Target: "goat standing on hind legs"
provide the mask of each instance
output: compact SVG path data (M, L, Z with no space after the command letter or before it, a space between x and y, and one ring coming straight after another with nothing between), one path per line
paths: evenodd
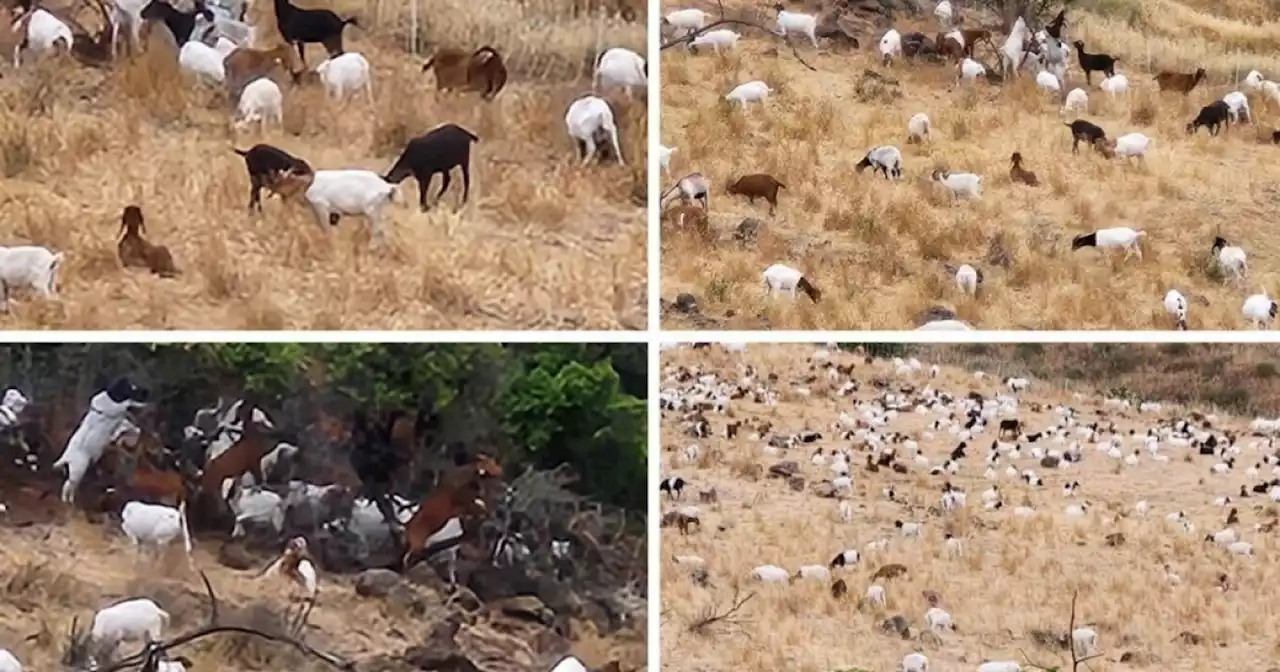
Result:
M422 502L406 526L404 533L406 550L402 560L402 571L407 571L418 560L440 550L439 546L456 547L462 536L428 547L426 543L452 519L456 518L461 522L466 516L484 514L488 510L484 498L488 486L493 483L501 483L503 475L501 468L490 456L479 454L471 463L444 477L437 489Z

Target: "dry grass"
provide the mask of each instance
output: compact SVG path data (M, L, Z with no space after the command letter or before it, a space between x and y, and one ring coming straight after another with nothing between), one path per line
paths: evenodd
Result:
M1172 1L1092 0L1069 12L1069 34L1085 41L1089 51L1116 54L1132 86L1129 100L1110 101L1094 80L1088 117L1114 137L1137 130L1154 139L1147 166L1127 166L1086 151L1073 157L1059 102L1036 90L1029 76L1003 88L981 85L955 90L953 68L918 63L882 68L873 56L874 38L866 35L862 52L798 47L819 72L809 72L775 39L748 30L736 53L719 57L669 49L662 57L663 144L679 148L671 160L674 176L700 170L716 184L711 215L719 244L663 231L663 297L692 292L707 316L723 319L724 328L833 329L899 329L917 326L917 316L930 306L945 305L976 327L991 329L1162 329L1174 326L1160 304L1167 289L1177 288L1191 300L1191 329L1242 328L1241 304L1250 292L1280 292L1280 248L1258 231L1280 205L1276 148L1257 139L1280 123L1280 111L1251 96L1257 127L1233 127L1227 137L1185 136L1184 127L1200 107L1232 90L1250 69L1280 77L1280 28L1267 4L1258 0L1188 5ZM1139 226L1149 231L1143 262L1108 262L1094 250L1070 251L1072 236L1108 226ZM777 261L799 268L825 293L821 304L765 300L759 273ZM785 184L776 218L768 219L766 205L723 194L724 181L749 172L769 172ZM1208 263L1210 242L1218 233L1247 250L1252 271L1247 287L1223 283ZM983 174L983 199L954 206L927 178L934 166ZM895 143L904 153L904 179L899 185L852 170L870 146ZM735 85L761 78L778 91L763 110L731 111L721 98ZM1151 74L1162 69L1188 71L1205 66L1209 80L1187 98L1157 92ZM985 294L974 300L963 296L942 265L973 263L985 270ZM933 142L922 146L906 144L906 121L920 111L933 120ZM1043 184L1037 189L1009 183L1009 156L1018 150ZM768 221L758 243L743 247L729 239L744 216ZM898 21L899 31L937 32L932 23ZM863 82L868 68L898 81L895 86ZM1073 53L1066 89L1085 85ZM997 246L1012 256L1012 265L1000 268L991 260ZM978 56L994 67L995 57L980 47Z
M5 222L4 244L41 244L67 253L59 302L24 301L4 323L10 328L427 329L638 329L646 323L645 217L632 192L645 179L645 103L614 98L627 166L579 167L562 121L569 102L590 89L589 71L597 42L644 51L644 24L572 16L573 0L449 2L424 4L425 41L499 48L511 72L511 82L492 104L474 95L437 95L431 75L420 72L421 60L407 53L408 3L339 1L329 6L342 15L357 15L364 29L347 29L347 49L365 54L373 68L375 106L358 97L344 103L326 102L319 86L285 89L285 128L233 132L225 96L182 83L175 66L156 53L104 73L50 61L0 79L0 220ZM418 213L415 181L400 186L401 202L390 206L389 243L372 250L363 218L345 218L337 230L320 230L306 206L267 199L262 218L247 215L248 185L242 159L230 150L262 142L278 145L322 169L350 167L385 171L408 139L449 121L476 132L471 200L459 213L460 180L428 214ZM131 202L143 207L149 239L169 247L184 275L173 281L121 269L114 253L121 209ZM323 51L313 44L307 58L314 68Z
M176 547L163 565L133 564L133 553L123 537L77 519L47 532L39 527L0 530L0 647L11 649L30 670L56 670L74 615L86 629L93 612L115 600L138 596L152 596L173 618L167 637L206 625L208 606L200 579L189 571ZM409 646L426 643L432 627L447 614L442 597L428 599L425 613L405 613L406 606L390 601L354 597L350 578L322 576L320 597L308 620L307 643L353 660L366 660L382 653L397 654ZM197 544L196 563L208 574L227 622L248 622L259 628L278 627L282 609L270 605L285 604L285 592L255 579L256 570L236 572L216 564L216 544ZM229 672L287 669L297 672L322 672L333 668L259 640L225 635L208 637L172 653L192 658L196 670L223 670ZM618 658L628 670L644 665L644 643L594 635L589 631L573 643L572 652L593 667ZM23 641L27 636L44 632L36 641ZM125 645L120 651L132 653L138 648Z
M1241 537L1255 544L1256 559L1239 559L1205 546L1200 535L1223 528L1226 510L1210 505L1215 496L1234 493L1245 480L1243 473L1210 478L1207 458L1182 459L1182 450L1163 447L1174 458L1164 466L1148 459L1123 469L1091 448L1080 467L1065 474L1049 473L1040 491L1002 479L999 485L1009 506L1030 503L1041 512L1029 520L981 509L980 493L989 486L979 467L990 436L985 434L978 452L951 482L969 493L969 509L941 520L924 509L937 506L941 481L913 470L907 475L854 469L854 521L839 523L835 501L793 491L775 478L751 482L735 475L754 463L766 468L782 459L797 459L807 480L820 482L829 472L809 463L810 446L787 457L769 457L743 434L736 442L718 438L697 441L706 457L700 465L675 467L674 453L664 453L664 471L689 479L692 491L715 486L721 503L702 506L702 530L683 537L673 528L662 532L662 661L667 671L783 669L805 672L897 670L904 655L921 646L933 670L973 670L985 658L1024 661L1019 649L1041 664L1060 665L1066 654L1029 641L1032 629L1066 631L1072 591L1079 590L1078 623L1095 627L1105 657L1088 663L1095 672L1159 672L1264 668L1280 654L1280 643L1265 606L1279 598L1273 557L1280 547L1274 535L1254 531L1253 525L1275 514L1276 505L1253 499L1239 503ZM811 345L752 345L746 355L684 350L666 352L664 364L699 365L704 371L737 378L739 360L779 376L779 391L808 374ZM849 597L836 601L822 582L760 586L746 577L755 565L772 563L793 571L802 564L826 564L840 549L859 548L882 536L894 537L888 553L866 556L858 567L835 571L849 586ZM788 394L772 409L739 399L730 406L731 419L768 419L778 433L827 428L853 400L829 397L820 381L807 401ZM906 617L917 634L927 608L922 590L935 590L959 628L936 644L880 634L878 624L895 613ZM1036 428L1048 425L1049 415L1029 413L1025 402L1069 403L1091 419L1102 398L1085 386L1066 392L1064 379L1035 380L1018 417ZM756 593L734 620L695 635L687 630L714 601L723 606L739 585L743 594ZM896 561L910 568L907 578L885 581L888 610L857 606L877 568ZM947 366L931 385L948 393L996 392L996 382L975 383L969 369ZM1086 524L1071 524L1064 518L1061 488L1067 477L1082 483L1082 498L1093 504ZM698 586L672 556L696 553L707 560L710 587ZM847 353L834 361L857 363L855 377L865 384L875 375L895 378L888 361L867 366ZM893 520L925 520L925 537L911 542L896 536ZM932 415L903 415L888 427L918 437ZM939 463L955 445L950 436L919 442L929 459ZM1165 513L1182 509L1195 523L1198 533L1186 537L1164 521ZM664 444L682 447L694 441L680 434L675 417L663 417ZM964 542L964 556L950 560L944 552L943 534L949 531ZM1249 418L1222 415L1214 426L1242 430ZM1253 346L1236 346L1244 364L1276 355L1251 353ZM1161 566L1168 562L1183 581L1179 587L1167 586ZM1132 515L1134 503L1147 499L1153 513L1145 521ZM1121 431L1144 427L1138 419L1113 416ZM906 508L885 500L881 489L892 484ZM1104 537L1122 531L1127 541L1119 547L1107 547ZM1204 637L1201 645L1186 644L1176 636L1185 631ZM1219 573L1226 573L1234 589L1222 594L1216 587ZM722 437L726 418L709 414L715 435ZM1246 437L1241 463L1257 459ZM825 448L848 447L827 437L817 444ZM922 347L915 353L927 365L933 361ZM1199 377L1187 373L1183 382L1194 387ZM1071 357L1051 351L1047 356L1064 362ZM1184 410L1166 406L1162 418ZM856 399L875 394L868 384Z

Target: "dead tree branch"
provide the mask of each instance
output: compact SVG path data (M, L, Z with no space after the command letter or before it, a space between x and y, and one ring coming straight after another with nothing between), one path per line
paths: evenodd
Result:
M660 44L660 50L665 50L672 47L689 44L700 35L722 26L734 25L745 26L755 28L769 35L780 38L790 49L797 61L812 72L818 70L802 58L795 47L786 34L780 35L756 22L739 19L726 19L722 0L717 0L717 4L720 18L705 26Z
M1088 661L1103 656L1101 652L1096 653L1082 657L1078 656L1074 640L1074 635L1076 620L1076 607L1078 596L1078 589L1072 595L1070 620L1066 638L1066 644L1071 656L1071 672L1078 672L1078 667ZM1045 672L1057 672L1060 668L1056 666L1050 667L1039 664L1030 660L1025 651L1019 649L1028 665Z
M688 626L688 631L695 634L705 634L711 626L718 624L736 625L739 621L737 614L748 601L755 596L754 592L740 598L740 589L736 588L729 608L721 612L715 602L705 609L697 619Z

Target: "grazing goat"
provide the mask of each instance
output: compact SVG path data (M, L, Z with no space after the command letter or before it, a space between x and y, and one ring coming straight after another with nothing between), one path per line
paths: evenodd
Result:
M160 21L168 28L179 45L183 45L189 41L195 28L196 16L202 16L211 23L214 19L214 15L204 4L202 0L196 0L195 6L191 12L181 12L164 0L151 0L141 11L139 15L142 19Z
M1120 59L1104 53L1090 54L1085 52L1085 43L1081 40L1076 40L1073 44L1077 51L1079 65L1086 75L1086 83L1091 85L1091 73L1095 71L1104 73L1108 78L1115 75L1114 66Z
M954 200L964 199L980 199L981 176L970 173L956 173L935 169L931 176L934 181L946 187L952 194Z
M1022 164L1023 158L1020 152L1015 151L1011 156L1010 180L1015 183L1021 183L1030 186L1039 186L1039 182L1035 173L1024 169Z
M762 272L762 283L767 293L786 292L794 299L797 291L804 292L815 304L820 300L822 292L805 278L800 271L783 264L773 264Z
M436 80L437 90L446 91L461 88L481 91L481 99L490 100L505 86L508 75L507 70L498 51L492 47L486 45L470 53L455 48L445 47L440 48L422 65L422 71L433 70Z
M305 44L318 43L323 45L329 57L339 56L344 52L342 35L345 26L349 24L359 26L356 18L341 19L332 11L325 9L302 9L285 0L273 0L278 30L286 43L296 45L299 59L305 66Z
M1087 111L1088 105L1088 95L1086 91L1080 88L1075 88L1070 91L1064 99L1064 103L1060 110L1060 114L1065 114L1072 111ZM1104 80L1104 83L1110 80Z
M1072 140L1072 150L1073 154L1078 154L1078 145L1082 141L1092 145L1099 140L1106 140L1105 130L1096 125L1084 120L1077 119L1072 122L1063 124L1071 129Z
M57 279L58 271L64 259L64 252L54 253L44 247L34 246L15 246L11 247L0 247L0 313L8 314L9 310L9 296L13 288L28 287L43 297L49 299L57 298Z
M899 57L903 55L901 34L895 29L891 28L879 41L878 48L884 65L889 66L895 57Z
M878 171L883 173L886 179L901 179L901 153L895 146L879 146L870 150L855 167L856 173L861 173L868 167L873 168L873 174Z
M1230 106L1222 100L1217 100L1202 108L1194 119L1186 125L1186 133L1190 135L1196 133L1200 127L1208 128L1210 135L1214 136L1218 135L1220 128L1224 127L1229 131L1231 112Z
M815 32L817 27L817 20L813 15L802 13L786 11L780 3L775 3L774 8L777 20L777 29L776 34L786 39L788 35L795 33L804 35L809 38L813 47L818 48Z
M1184 296L1174 288L1167 292L1163 302L1165 310L1175 318L1175 328L1178 330L1187 330L1187 321L1188 305Z
M193 547L186 515L186 502L181 502L176 509L168 506L149 504L137 501L131 501L125 504L121 512L121 529L133 543L136 551L140 556L145 548L156 550L181 537L189 562L192 562L191 555Z
M215 82L222 85L226 80L226 72L224 63L225 55L215 48L196 40L191 40L182 45L179 51L179 65L182 70L194 74L200 83Z
M732 49L741 37L738 33L728 29L716 29L700 34L688 43L687 48L690 52L696 54L699 47L710 46L717 55L721 49Z
M908 143L914 143L923 142L930 139L931 124L928 116L923 113L917 113L910 118L908 122Z
M1245 318L1257 329L1261 329L1273 322L1277 314L1277 302L1271 299L1264 293L1249 296L1242 305L1242 312Z
M1107 158L1114 158L1118 156L1125 159L1135 157L1145 164L1145 155L1150 146L1151 141L1149 137L1137 132L1133 132L1122 136L1114 140L1100 140L1095 143L1096 149Z
M1252 123L1252 118L1247 97L1243 92L1238 91L1234 91L1225 95L1222 99L1229 107L1230 121L1238 123L1243 119L1245 122Z
M318 226L323 227L327 223L331 226L337 226L342 215L364 215L369 221L373 238L380 239L384 238L383 208L394 199L397 187L373 171L355 169L341 170L320 170L300 177L287 172L283 180L287 182L296 182L298 186L289 186L288 189L300 189L305 186L304 197L311 206Z
M747 196L750 203L754 204L755 197L764 198L770 205L770 216L775 213L777 205L777 193L780 188L786 189L784 185L768 174L752 174L741 177L737 180L726 185L726 193L732 195L740 195Z
M402 568L407 570L419 554L435 552L427 547L427 540L436 532L442 529L451 518L461 518L470 513L482 513L488 510L483 498L487 483L501 482L503 475L502 468L489 456L481 454L475 457L472 463L447 476L432 494L423 500L405 527L405 552L401 561Z
M625 165L618 141L618 132L613 112L606 100L593 95L588 95L574 101L568 108L565 118L566 127L571 138L575 141L582 165L587 165L593 157L601 160L597 153L602 145L612 150L620 165Z
M369 63L360 53L349 52L325 60L316 67L316 72L325 87L327 96L338 99L343 99L348 92L363 89L369 103L373 104L373 97Z
M251 212L256 208L258 212L262 211L260 192L265 187L272 193L280 194L281 179L283 175L301 176L313 173L312 167L305 161L271 145L257 144L247 150L232 149L235 153L243 157L250 181L250 198L248 207Z
M1179 73L1164 71L1160 72L1154 79L1161 91L1176 91L1186 95L1192 90L1204 79L1206 72L1203 68L1198 68L1193 74Z
M1129 89L1128 84L1128 79L1122 74L1118 74L1104 79L1100 84L1100 89L1105 92L1110 94L1112 98L1121 93L1127 93Z
M1261 92L1263 95L1264 102L1271 103L1280 104L1280 85L1273 81L1265 80L1259 71L1253 70L1245 77L1243 84L1251 90Z
M155 602L147 598L133 598L101 609L95 614L88 636L89 641L95 644L108 646L112 649L121 642L130 641L160 641L163 630L170 622L170 615L159 607Z
M412 175L418 183L420 208L424 212L428 211L427 194L432 177L437 173L442 176L442 184L436 200L441 198L451 183L450 171L455 167L461 168L463 191L459 208L466 203L469 194L470 180L470 155L472 143L479 142L479 137L456 124L447 124L409 141L399 158L383 178L386 182L397 185Z
M148 268L151 272L164 278L172 278L179 274L169 250L164 245L154 245L141 236L145 231L145 225L141 209L135 205L128 205L123 211L121 219L120 239L117 246L118 255L123 266Z
M691 173L678 181L676 185L665 192L660 199L660 204L665 205L669 197L679 190L679 198L686 202L701 202L704 210L709 211L709 198L710 182L700 173Z
M15 32L22 32L25 38L14 48L13 63L15 68L21 67L21 56L23 51L30 50L39 53L54 51L69 53L75 40L71 28L65 23L46 10L38 8L24 14L15 21L12 27Z
M1118 247L1124 249L1126 259L1131 255L1135 255L1139 260L1143 259L1139 242L1147 233L1141 229L1135 229L1128 227L1114 227L1110 228L1099 229L1091 233L1078 235L1072 241L1072 251L1087 247L1094 247L1105 250Z
M625 48L615 47L604 52L598 59L593 77L593 92L598 92L610 87L623 87L628 98L634 97L633 89L647 90L647 64L644 58L635 52Z
M92 397L86 412L61 455L53 465L54 470L63 470L65 475L61 493L62 502L70 504L74 502L76 490L91 465L101 458L105 450L128 419L127 414L130 409L143 406L149 397L149 390L138 386L127 377L121 377Z
M1224 274L1232 277L1238 280L1242 280L1247 277L1247 263L1245 251L1241 247L1230 245L1222 236L1216 236L1212 242L1211 253Z
M265 132L268 122L283 126L283 95L278 85L272 79L261 77L247 84L241 93L237 108L238 118L236 128L244 128L257 121Z
M738 85L727 94L724 99L732 103L739 103L745 111L748 102L757 102L763 105L773 90L766 82L754 80Z

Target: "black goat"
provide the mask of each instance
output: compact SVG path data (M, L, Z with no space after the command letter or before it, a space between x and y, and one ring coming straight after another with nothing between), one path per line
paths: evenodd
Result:
M1073 140L1072 148L1073 154L1078 154L1078 146L1079 142L1084 141L1090 144L1094 144L1100 139L1105 140L1106 136L1105 131L1096 125L1084 120L1078 119L1064 125L1071 129Z
M1280 130L1276 130L1272 132L1271 138L1273 144L1280 144Z
M1114 68L1119 59L1108 54L1089 54L1084 51L1084 41L1077 40L1072 44L1076 47L1080 68L1085 71L1087 83L1091 84L1091 72L1096 71L1103 72L1108 77L1115 76Z
M420 206L423 211L427 210L427 191L432 177L439 172L444 179L436 198L438 202L451 183L450 171L455 167L461 168L464 189L459 207L465 204L469 194L470 178L469 160L472 142L479 142L479 138L469 131L455 124L446 124L410 141L384 179L389 183L399 184L412 175L418 181Z
M190 38L193 33L197 16L202 16L211 23L215 20L214 14L207 8L202 0L197 0L194 9L189 13L181 12L165 0L151 0L143 9L140 14L142 19L161 21L169 29L178 45L185 44Z
M1045 32L1057 40L1061 41L1061 33L1066 24L1065 13L1065 7L1055 17L1045 28Z
M258 144L245 151L233 148L235 152L243 157L251 182L249 208L251 212L256 208L258 212L262 211L260 192L264 187L278 194L279 179L282 173L289 172L297 176L310 174L314 172L308 163L278 148L265 144Z
M1230 119L1229 114L1230 107L1223 100L1217 100L1201 109L1197 116L1186 127L1187 134L1193 134L1202 126L1208 128L1211 136L1216 136L1223 125L1229 130Z
M342 32L347 24L359 26L356 18L341 19L333 11L322 9L302 9L292 4L287 0L274 0L278 29L285 42L296 45L300 61L305 65L305 43L319 43L324 46L330 58L343 54Z

